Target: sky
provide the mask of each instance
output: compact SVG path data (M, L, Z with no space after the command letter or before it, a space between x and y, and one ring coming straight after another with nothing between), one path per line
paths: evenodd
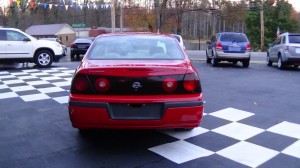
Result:
M298 12L300 12L300 1L298 0L288 0L290 4L292 4L294 9Z

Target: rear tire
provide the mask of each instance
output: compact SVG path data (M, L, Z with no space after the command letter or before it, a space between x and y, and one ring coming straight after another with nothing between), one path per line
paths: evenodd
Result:
M37 66L41 68L45 68L50 67L53 61L53 55L50 51L46 50L42 50L38 51L34 57L34 61Z
M206 50L206 63L211 63L211 57L210 59Z
M269 56L267 56L267 64L268 66L272 66L273 62L271 61Z
M250 60L246 60L248 61L244 61L242 62L243 66L243 67L248 68L249 66Z
M282 70L286 67L285 66L282 60L282 58L279 54L277 65L278 68Z

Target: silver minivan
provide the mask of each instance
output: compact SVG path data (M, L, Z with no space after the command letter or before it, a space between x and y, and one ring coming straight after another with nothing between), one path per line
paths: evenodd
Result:
M300 64L300 33L283 33L277 37L273 43L269 44L269 48L267 54L267 64L268 66L272 66L273 62L277 62L277 65L279 69L283 69L288 65L293 65L297 68Z

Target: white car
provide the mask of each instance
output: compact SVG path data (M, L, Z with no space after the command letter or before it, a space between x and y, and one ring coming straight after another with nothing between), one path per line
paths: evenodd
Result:
M35 38L18 29L14 28L0 28L0 62L2 63L13 62L17 62L21 63L26 62L34 62L37 66L42 68L51 66L52 62L58 62L60 58L64 56L62 47L59 43L54 41L38 40Z
M184 45L182 36L177 34L171 34L172 36L176 38L183 49L185 49L185 45Z

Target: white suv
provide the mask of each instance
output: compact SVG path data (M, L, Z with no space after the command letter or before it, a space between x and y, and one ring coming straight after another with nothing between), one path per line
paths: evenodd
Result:
M25 33L18 29L12 28L0 28L0 63L15 62L20 62L18 63L27 62L34 62L37 66L42 68L51 66L52 62L58 62L61 57L63 57L63 49L59 43L54 41L39 40Z
M276 40L271 44L269 44L269 48L267 54L267 64L268 66L272 66L273 62L277 62L277 65L279 69L284 69L286 65L293 65L297 68L300 64L300 33L284 33L280 35L276 38Z

